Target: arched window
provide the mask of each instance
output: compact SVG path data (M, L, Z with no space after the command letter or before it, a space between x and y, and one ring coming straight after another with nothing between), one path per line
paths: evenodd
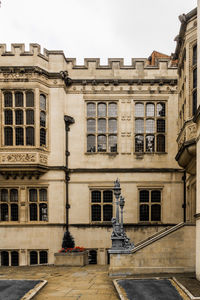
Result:
M143 135L136 135L135 138L135 152L144 152L144 139Z
M161 102L157 104L157 117L165 117L165 103L164 103Z
M30 251L30 265L38 264L38 256L37 251Z
M29 192L29 201L32 202L37 202L37 190L35 189L30 189Z
M98 152L106 152L107 148L106 141L106 136L104 135L98 135L97 139L98 147Z
M144 120L142 119L136 119L135 122L135 133L144 133Z
M16 204L11 204L11 221L18 221L18 205Z
M135 117L144 117L144 104L142 103L136 103L135 106Z
M40 189L39 192L39 197L41 202L45 201L46 203L47 199L47 190L45 189Z
M4 106L7 107L12 107L13 106L12 93L8 92L9 93L5 93L4 96Z
M147 135L146 138L146 152L154 152L154 142L155 140L154 135Z
M96 131L96 123L95 119L88 119L87 122L87 132L90 133L95 133Z
M157 135L157 152L165 152L165 136L161 134Z
M106 117L106 104L104 103L99 103L98 106L98 117Z
M37 213L37 204L33 203L29 205L30 213L30 221L37 221L38 218Z
M108 143L109 151L112 152L117 152L117 136L115 135L109 135L108 138Z
M41 128L40 131L40 146L46 146L46 132L44 128Z
M15 124L18 125L23 125L24 124L23 111L24 110L20 110L18 109L16 110L15 111Z
M115 103L109 103L108 106L108 116L111 117L117 117L117 104Z
M155 107L153 103L147 103L146 106L146 116L149 117L153 117L155 114L154 109L155 111Z
M34 146L34 128L32 127L27 127L26 130L26 145L33 146Z
M12 251L11 254L11 266L19 266L19 253L16 251Z
M1 265L4 266L9 266L9 253L6 251L2 251L1 254Z
M13 115L12 110L5 110L4 113L5 124L8 125L12 125L13 123Z
M95 117L96 115L96 107L95 103L88 103L87 106L87 117Z
M22 127L16 127L15 130L15 144L18 145L24 145L24 128Z
M30 91L26 93L26 107L34 107L34 93Z
M8 210L8 204L2 204L0 205L1 215L1 221L8 221L9 217Z
M5 127L4 130L4 136L5 146L12 146L13 144L13 129L10 127Z
M2 189L1 192L1 202L8 202L8 190L6 189Z
M40 94L40 109L42 110L46 110L46 96L44 94Z
M101 221L101 205L93 205L91 206L92 210L92 221Z
M41 111L40 114L40 126L42 127L46 127L46 116L45 112Z
M28 109L26 111L26 124L29 125L33 125L34 123L34 110Z
M108 129L109 133L117 133L117 120L115 119L109 119L108 122Z
M23 99L23 93L21 92L16 92L15 95L15 107L23 107L24 106Z
M95 140L95 136L93 135L88 135L87 138L87 152L95 152L96 150L95 144L96 144Z
M106 133L106 119L98 119L98 133Z
M146 133L154 133L155 131L155 124L154 119L147 119L146 122Z
M13 202L18 202L18 190L16 189L11 189L10 192L10 201Z
M39 254L39 263L42 264L47 264L48 262L48 255L47 251L40 251Z

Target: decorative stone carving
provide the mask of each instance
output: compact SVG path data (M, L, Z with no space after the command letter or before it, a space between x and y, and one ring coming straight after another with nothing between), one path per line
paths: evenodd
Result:
M187 139L189 140L195 138L196 138L196 124L191 124L193 125L188 126L187 131Z
M47 165L48 161L48 159L47 155L41 154L39 154L39 162L43 164Z
M36 154L28 153L15 153L13 154L6 154L2 155L1 160L4 163L14 163L23 162L27 163L27 162L29 163L36 162Z

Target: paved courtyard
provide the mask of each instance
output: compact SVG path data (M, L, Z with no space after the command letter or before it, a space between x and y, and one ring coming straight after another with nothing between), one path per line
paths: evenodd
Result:
M44 287L34 299L35 300L62 300L66 299L75 300L118 300L119 298L112 281L115 278L110 278L108 275L108 266L89 265L84 267L68 267L46 266L18 267L0 267L0 279L24 279L43 280L47 280L48 284ZM196 291L196 296L200 296L200 284L197 280L193 278L194 274L185 274L181 275L175 274L164 274L162 275L156 275L156 277L162 277L169 278L176 277L183 285L191 288L193 295ZM155 277L155 274L150 274L148 275L143 275L133 276L136 278L148 278ZM179 290L183 299L188 300L189 298L187 297Z

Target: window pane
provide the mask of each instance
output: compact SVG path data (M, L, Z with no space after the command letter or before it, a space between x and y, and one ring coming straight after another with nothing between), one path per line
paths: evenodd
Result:
M151 221L160 221L161 219L161 206L157 204L155 204L151 206Z
M26 130L26 145L34 146L34 128L32 127L27 127Z
M18 202L18 190L16 189L11 189L10 192L10 201L13 202Z
M13 123L13 115L12 110L5 110L4 113L4 120L5 118L4 123L7 125L12 125Z
M8 127L5 127L4 130L4 134L5 146L9 146L13 145L13 132L12 128Z
M157 106L157 116L159 117L160 116L164 117L165 115L165 103L158 103Z
M4 266L9 266L9 253L6 251L2 251L1 254L1 265Z
M8 202L8 190L6 189L2 189L1 192L1 202Z
M35 189L30 189L29 192L29 201L32 202L37 202L37 190Z
M38 256L36 251L31 251L30 254L30 263L31 265L36 264L38 264Z
M151 193L151 202L160 202L161 200L161 192L157 190L153 191Z
M165 120L163 119L158 119L157 122L157 132L165 132Z
M140 205L140 221L149 221L149 206L144 204L145 205Z
M47 251L40 251L39 255L40 259L40 264L47 264L48 262L48 255Z
M141 190L140 193L140 202L149 202L149 191L147 190Z
M111 117L116 117L117 115L117 104L115 103L109 103L108 106L108 116Z
M12 93L6 93L4 96L4 106L7 107L12 107L13 106L12 97Z
M46 189L42 189L39 191L39 195L40 201L47 201L47 190Z
M104 205L103 208L103 221L111 221L113 212L112 213L113 209L112 205Z
M193 115L196 113L197 109L197 92L196 89L193 93L193 108L192 106L193 111Z
M154 133L155 129L155 124L154 126L155 123L153 119L147 119L146 122L146 133Z
M27 125L32 124L34 124L34 111L32 110L28 110L30 109L26 110L26 123Z
M96 105L93 103L88 103L87 106L87 117L95 117L96 115Z
M196 88L197 86L197 71L196 67L193 71L193 88Z
M149 102L146 106L146 116L154 116L154 104L150 103Z
M142 135L139 135L135 136L135 152L144 152L144 137Z
M197 46L196 44L193 48L193 65L196 65L197 63Z
M34 93L32 92L27 92L26 95L26 107L34 107Z
M46 116L45 112L41 111L40 114L40 126L42 127L46 127Z
M101 206L99 205L92 205L91 210L92 208L92 221L101 221Z
M46 110L46 99L45 95L41 94L40 95L40 109L42 110Z
M96 120L94 119L88 119L87 122L87 132L90 133L90 132L94 133L96 130Z
M37 221L37 205L35 204L30 204L29 208L30 210L30 221Z
M135 117L144 117L144 104L140 103L137 103L135 106Z
M96 151L95 142L95 136L93 135L88 135L87 138L87 152L95 152Z
M97 203L101 202L101 192L99 191L92 191L92 195L91 193L92 197L92 199L91 199L93 203L94 203L98 202Z
M144 133L144 120L142 119L136 119L135 122L135 133Z
M98 119L98 132L101 133L105 133L106 131L106 119Z
M103 202L106 203L104 202L108 203L111 203L113 200L113 192L111 191L103 191Z
M11 254L11 266L19 266L19 255L17 251L12 251Z
M39 205L40 215L40 221L48 221L47 206L47 204L43 203Z
M105 103L101 103L99 104L98 105L98 117L105 117L106 115L106 104Z
M150 135L146 136L146 152L154 152L154 136L153 135Z
M44 128L41 128L40 131L40 146L46 146L46 132Z
M108 122L108 129L110 133L116 133L117 131L117 120L115 119L109 119Z
M18 205L16 204L11 204L11 221L18 221Z
M98 138L98 152L106 152L107 151L106 142L106 136L102 135L99 135Z
M23 110L16 110L15 113L15 123L16 125L20 125L24 124L23 115Z
M1 221L8 221L8 205L6 204L2 204L0 205L1 211Z
M23 103L23 93L19 92L15 93L15 107L23 107L24 106Z
M115 135L109 135L108 140L108 148L110 152L117 152L117 136Z
M23 128L20 127L15 129L16 139L16 145L24 145L24 132Z
M157 152L165 152L165 136L163 135L158 135L157 138Z

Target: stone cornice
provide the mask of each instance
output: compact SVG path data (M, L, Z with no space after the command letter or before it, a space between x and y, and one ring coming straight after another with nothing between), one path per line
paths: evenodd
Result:
M170 168L97 168L79 168L75 169L69 169L69 172L72 173L157 173L164 172L162 173L175 172L182 172L182 169Z

